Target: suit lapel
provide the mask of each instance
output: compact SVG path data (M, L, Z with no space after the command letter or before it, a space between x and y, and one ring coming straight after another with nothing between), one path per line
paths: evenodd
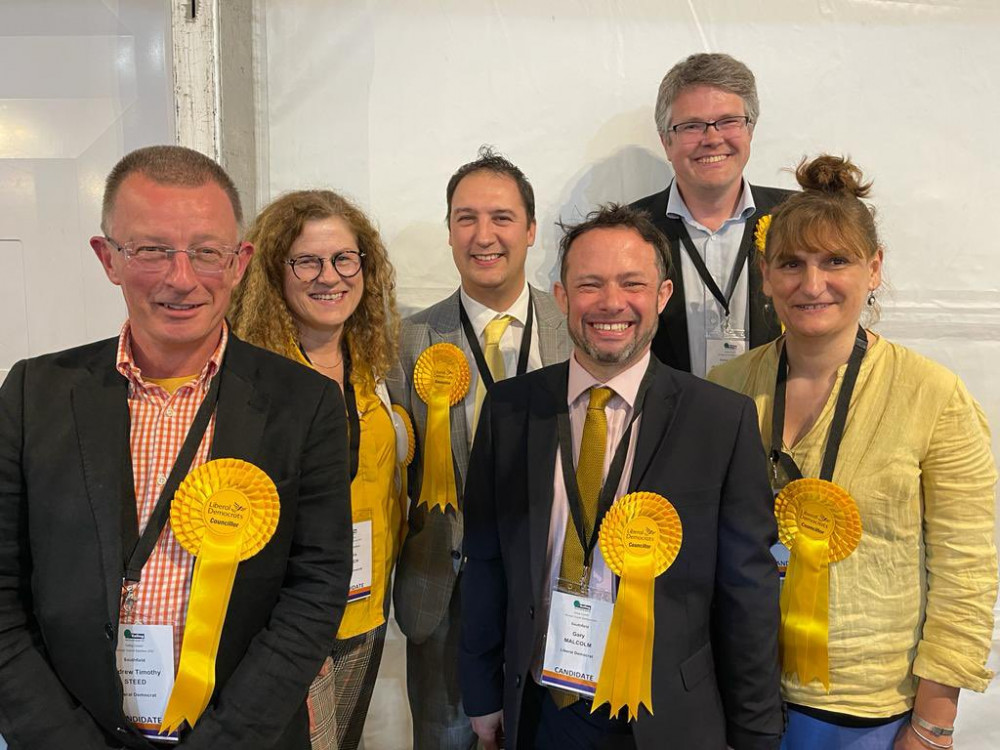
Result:
M70 396L83 465L86 488L95 520L95 531L99 540L102 563L107 575L107 605L110 622L117 622L121 591L120 582L123 569L121 530L123 502L135 502L131 463L129 434L128 381L113 367L117 341L102 348L89 369L90 379L75 385Z
M247 354L249 347L231 332L222 371L214 434L210 458L241 458L252 462L256 459L263 435L268 404L266 399L252 387L256 377L256 368Z
M629 491L636 491L640 486L658 453L662 444L666 437L675 414L679 392L670 370L659 362L654 362L655 372L643 404L639 432L629 484Z
M559 366L547 370L541 386L531 392L526 452L529 523L529 561L532 574L533 598L541 597L545 576L549 528L552 508L555 460L558 443L557 415L566 398L568 375L568 363L563 363Z
M431 345L444 342L452 344L464 351L462 332L459 313L459 294L457 290L448 300L448 304L441 307L436 315L428 321L431 332ZM465 404L464 399L450 408L450 428L453 457L458 474L458 487L460 496L465 480L465 476L469 458L469 433L465 413ZM473 389L470 385L470 392L465 398L474 397Z
M772 190L751 186L757 211L746 222L743 239L743 243L751 243L748 258L749 288L748 301L749 343L750 348L764 344L778 337L781 332L780 324L772 307L767 304L767 299L762 290L762 277L754 242L757 225L761 217L771 212L784 194L775 197Z

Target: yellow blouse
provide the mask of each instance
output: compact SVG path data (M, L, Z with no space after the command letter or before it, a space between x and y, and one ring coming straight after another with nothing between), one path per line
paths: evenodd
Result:
M989 429L981 408L954 373L910 350L876 336L863 359L832 481L848 490L858 505L864 530L860 544L851 556L830 566L829 695L817 681L806 685L783 675L783 693L789 702L862 717L887 717L910 709L918 677L983 692L994 675L985 667L990 646L997 589L997 556L994 544L995 486L997 475L991 451ZM708 379L754 398L764 445L769 449L779 342L771 342L713 370ZM809 432L788 451L805 477L817 477L845 365L821 414Z
M359 524L371 521L372 570L370 595L349 600L337 633L337 639L347 639L372 630L385 622L388 607L386 597L396 559L402 544L407 496L404 482L406 455L397 455L400 440L390 410L387 393L381 386L386 399L381 398L372 377L352 378L360 426L358 471L351 485L352 522L357 530ZM298 362L311 367L311 363L303 356L297 344L292 348Z

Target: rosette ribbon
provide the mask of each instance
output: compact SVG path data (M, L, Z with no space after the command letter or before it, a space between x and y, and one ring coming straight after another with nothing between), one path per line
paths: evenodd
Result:
M159 731L174 732L185 720L193 728L207 706L215 686L215 665L220 639L238 564L261 550L275 533L280 511L277 489L267 474L252 464L236 459L217 459L202 465L187 475L172 499L170 516L173 533L186 551L196 556L178 672Z
M654 579L667 570L677 557L682 541L681 522L676 510L666 498L651 492L637 492L623 496L612 505L601 524L599 542L602 555L609 568L621 578L591 711L596 711L603 703L609 703L612 716L627 706L630 720L636 719L641 704L652 714L651 680L654 634Z
M778 495L775 502L775 514L778 522L780 539L791 551L780 602L781 615L780 648L783 673L796 676L803 685L817 679L829 693L830 686L828 649L829 629L829 566L847 557L855 550L862 536L861 518L856 503L844 489L829 481L812 478L791 481Z
M416 361L413 374L414 387L418 395L427 405L427 412L422 479L418 505L425 505L430 509L437 508L444 512L448 506L458 512L458 504L450 437L450 408L464 399L469 389L470 371L464 353L456 346L449 343L437 343L426 349Z

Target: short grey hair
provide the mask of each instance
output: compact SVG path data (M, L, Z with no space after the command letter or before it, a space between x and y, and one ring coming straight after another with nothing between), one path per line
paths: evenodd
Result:
M670 125L672 104L683 89L695 86L710 86L738 95L743 99L746 116L755 124L759 115L759 103L754 75L746 65L727 54L721 53L699 53L688 57L674 66L663 78L659 88L654 116L659 134L666 136Z

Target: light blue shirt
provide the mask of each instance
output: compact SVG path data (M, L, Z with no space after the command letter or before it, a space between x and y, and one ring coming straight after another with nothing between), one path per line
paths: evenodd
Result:
M683 200L675 182L671 182L665 215L682 220L696 248L720 290L726 292L743 236L746 220L753 215L756 209L751 189L747 180L743 178L741 194L732 216L713 232L695 220ZM706 375L706 338L720 336L725 315L724 310L703 282L687 251L681 246L679 253L681 260L681 277L685 294L686 318L692 372L702 378ZM745 263L738 271L739 277L730 302L729 327L748 340L749 328L747 319L748 305L748 274Z

